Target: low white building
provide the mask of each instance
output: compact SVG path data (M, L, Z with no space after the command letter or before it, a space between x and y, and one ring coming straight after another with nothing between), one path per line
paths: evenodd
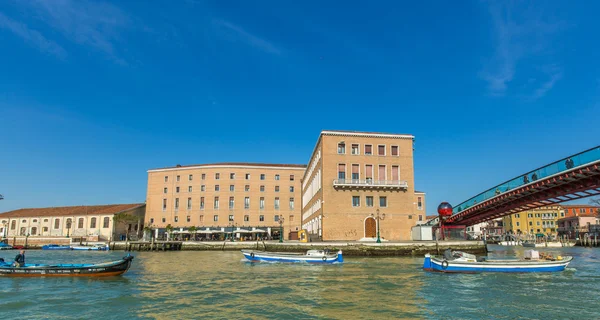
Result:
M32 237L64 237L92 239L99 241L119 240L120 236L132 232L141 234L142 225L144 218L146 205L142 203L126 204L81 206L38 208L19 209L0 214L0 234L2 238L27 236ZM125 215L130 216L127 222L114 223L114 215Z

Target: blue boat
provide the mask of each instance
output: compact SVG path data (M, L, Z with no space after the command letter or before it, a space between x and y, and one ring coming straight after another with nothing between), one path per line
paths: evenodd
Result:
M42 250L69 250L72 248L68 245L61 245L53 244L50 244L42 246Z
M99 277L116 276L121 275L129 269L134 256L128 255L119 260L108 262L92 264L27 264L17 267L11 262L6 262L0 258L0 276L11 277Z
M300 253L267 252L266 251L246 250L240 250L246 259L253 262L275 262L298 263L307 263L324 264L341 263L343 262L343 258L341 250L336 253L331 253L327 250L308 250L306 254Z
M562 257L558 256L555 258L549 255L538 255L536 251L530 250L534 253L532 257L528 259L491 259L484 257L478 257L464 252L447 250L443 256L432 256L426 253L424 261L423 269L427 271L433 271L449 273L470 273L493 272L515 272L519 273L532 272L559 272L564 270L573 258L569 256Z
M5 243L1 242L0 243L0 250L9 250L13 249L13 247Z

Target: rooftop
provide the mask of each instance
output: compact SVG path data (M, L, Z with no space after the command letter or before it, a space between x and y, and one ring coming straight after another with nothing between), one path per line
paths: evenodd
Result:
M388 133L382 132L365 132L361 131L341 130L324 130L320 133L323 135L346 135L369 136L391 137L410 138L414 138L414 136L409 134Z
M63 216L86 215L109 215L137 208L146 205L143 203L136 203L132 204L119 204L103 205L81 206L56 207L38 208L29 208L19 209L2 213L0 213L0 219L4 218L27 217L34 217Z
M197 168L200 167L261 167L284 168L290 168L305 169L307 166L303 164L280 164L258 163L234 162L222 162L218 163L201 164L185 165L178 165L170 167L155 168L147 171L173 169Z

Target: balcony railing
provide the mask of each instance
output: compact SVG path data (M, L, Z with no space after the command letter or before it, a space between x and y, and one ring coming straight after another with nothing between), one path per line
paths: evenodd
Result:
M380 187L387 188L402 188L407 189L408 187L407 181L401 180L383 180L361 179L335 179L333 182L334 187L361 187L382 188Z

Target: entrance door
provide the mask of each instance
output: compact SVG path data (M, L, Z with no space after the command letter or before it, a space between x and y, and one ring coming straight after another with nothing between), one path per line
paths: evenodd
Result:
M375 238L376 236L376 221L374 218L370 217L365 220L365 237L368 238Z

